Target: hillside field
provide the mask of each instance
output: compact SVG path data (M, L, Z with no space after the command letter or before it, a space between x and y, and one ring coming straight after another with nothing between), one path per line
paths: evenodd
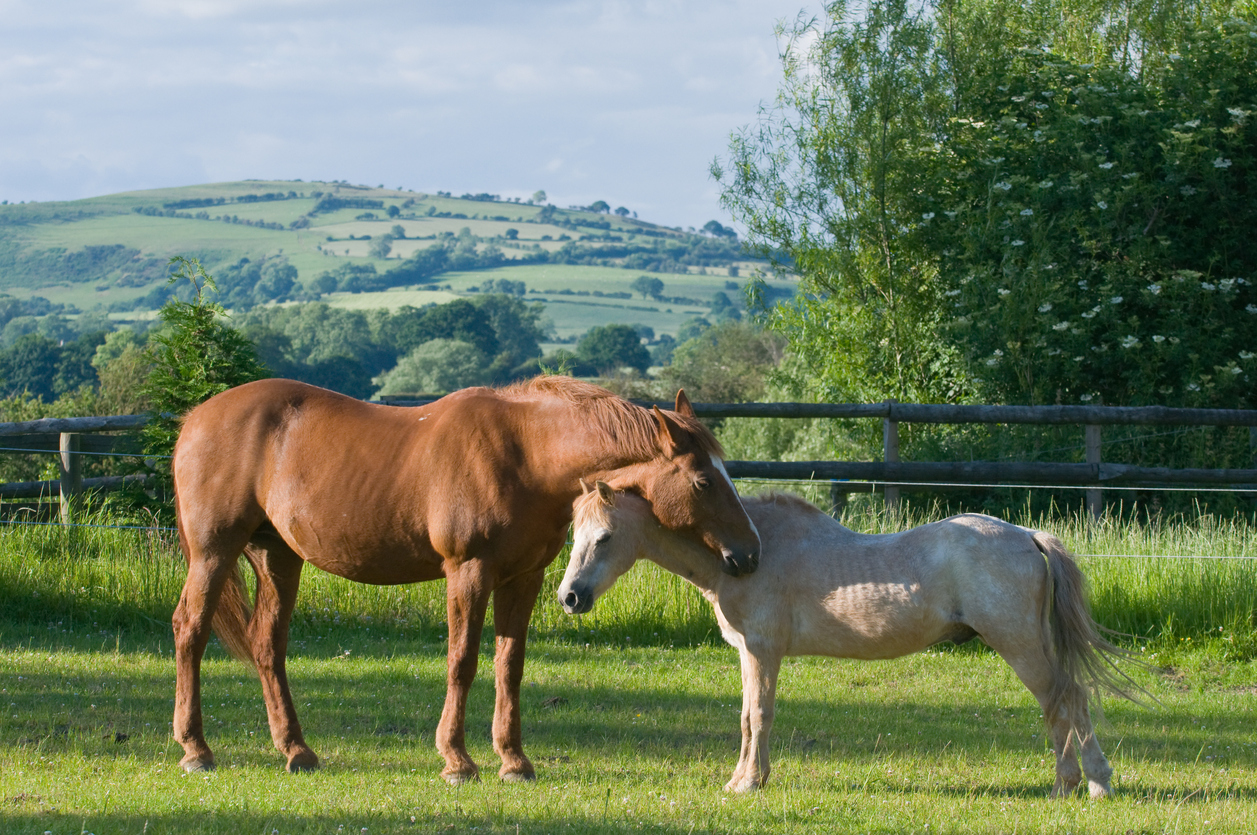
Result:
M493 199L493 195L448 196L325 182L246 181L132 192L66 202L0 205L0 292L25 300L36 296L67 307L67 313L106 312L116 321L149 320L156 305L142 302L166 281L166 261L176 254L199 258L212 274L247 258L254 262L281 262L294 268L297 285L288 296L268 303L321 299L336 307L364 309L440 303L472 294L488 281L524 282L527 300L543 303L558 340L575 338L592 326L614 323L650 325L657 334L673 334L684 321L708 314L711 299L720 291L741 307L743 283L758 265L741 254L735 240L664 227L626 216ZM430 247L470 241L472 252L489 258L489 268L446 272L376 292L316 291L313 280L346 265L369 266L383 274ZM664 282L663 299L609 298L604 295L630 293L633 280L646 273ZM404 237L392 237L386 258L369 252L380 237L400 231ZM644 269L625 268L633 257L651 262ZM537 262L565 258L569 263Z

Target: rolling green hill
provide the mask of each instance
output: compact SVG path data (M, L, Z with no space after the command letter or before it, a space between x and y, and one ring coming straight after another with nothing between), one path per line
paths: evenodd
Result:
M74 201L0 205L0 291L20 301L46 300L63 315L103 314L116 321L144 320L168 298L166 261L175 254L196 257L217 277L226 305L239 311L261 305L320 300L345 309L395 308L444 302L482 292L507 292L544 304L556 340L571 340L596 324L647 324L660 334L674 334L681 323L724 306L720 293L740 307L742 281L756 264L742 255L737 240L716 226L713 234L693 234L617 214L501 200L492 195L427 194L330 182L246 181L124 193ZM642 273L662 280L664 289L646 299L630 288Z

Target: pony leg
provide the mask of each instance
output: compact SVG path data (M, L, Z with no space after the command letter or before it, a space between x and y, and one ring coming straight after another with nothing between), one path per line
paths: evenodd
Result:
M273 744L287 759L286 769L292 773L318 768L318 758L304 740L286 676L286 653L290 624L304 561L281 539L270 535L253 539L245 552L258 578L256 606L248 628L249 641L262 686Z
M781 662L781 655L764 653L758 655L744 646L740 650L743 696L743 707L741 716L742 744L739 764L724 790L742 793L754 791L767 783L771 771L769 759L769 739L775 711L775 690Z
M436 735L436 746L446 763L441 775L451 786L480 779L478 768L466 751L465 738L466 700L477 669L479 647L491 586L479 561L470 560L447 574L447 614L449 631L447 693Z
M537 570L515 578L493 591L496 639L495 656L496 699L493 728L494 747L502 761L499 777L508 782L535 780L534 767L523 751L521 738L520 687L523 673L528 624L544 579L544 570Z
M1063 798L1072 793L1081 781L1082 777L1073 738L1075 710L1070 692L1061 696L1058 689L1061 673L1046 655L1036 639L1035 645L1027 646L1023 644L1014 649L999 645L1002 641L987 639L984 635L984 640L1001 655L1040 704L1053 746L1056 760L1055 767L1056 778L1051 794L1052 798ZM1072 689L1080 689L1071 682Z
M224 586L234 567L234 560L212 560L190 557L187 577L172 620L175 647L176 677L175 707L173 721L174 738L182 745L185 753L180 764L188 772L210 771L215 768L214 757L204 737L200 690L200 672L202 657L210 636L212 619Z
M1082 768L1087 778L1090 798L1098 799L1110 796L1112 792L1110 781L1113 770L1102 750L1094 731L1088 706L1088 696L1085 688L1075 684L1072 689L1070 710L1073 715L1073 724L1075 736L1081 743Z

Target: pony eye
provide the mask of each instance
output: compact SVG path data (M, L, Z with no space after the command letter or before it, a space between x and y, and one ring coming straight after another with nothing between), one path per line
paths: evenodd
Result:
M696 478L694 482L695 488L700 491L705 490L710 484L709 480L705 477L701 476Z
M604 531L595 539L594 544L596 545L600 545L606 542L610 539L610 532Z

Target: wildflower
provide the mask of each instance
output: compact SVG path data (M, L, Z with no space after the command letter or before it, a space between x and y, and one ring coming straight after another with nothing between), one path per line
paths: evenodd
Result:
M1081 313L1082 318L1087 319L1094 318L1098 311L1098 308L1093 308L1092 310Z
M993 367L998 363L998 359L994 358L990 358L985 361L986 366Z
M1162 335L1154 335L1152 338L1155 343L1161 343L1165 341L1165 337Z
M1032 216L1034 213L1033 209L1027 208L1020 211L1020 216Z
M997 291L1000 296L1004 296L1009 295L1011 291L1007 289L1003 288L999 288Z
M962 290L956 289L945 291L944 296L948 297L952 297L960 295L961 291Z
M993 351L993 355L997 357L1002 357L1003 353L1001 349L996 349Z
M1153 283L1148 286L1148 291L1155 295L1159 295L1162 289L1161 285L1158 283Z
M927 212L922 215L923 219L927 221L932 220L935 216L935 212Z
M1023 102L1027 99L1025 95L1017 95L1019 96L1014 96L1010 99L1014 102Z
M1038 183L1037 185L1039 188L1046 189L1050 188L1054 185L1053 181L1049 180L1045 180Z
M1018 239L1012 241L1011 244L1012 246L1017 247L1023 246L1025 242L1022 240Z
M1128 172L1130 173L1123 174L1122 177L1124 179L1133 179L1139 176L1139 172Z
M1231 278L1218 281L1218 287L1224 291L1230 291L1236 283L1237 279Z
M1183 123L1185 127L1195 128L1199 126L1202 120L1199 119L1195 119ZM1171 57L1174 58L1173 54Z
M1062 321L1053 326L1053 330L1058 331L1063 331L1069 328L1069 321Z
M1119 295L1120 296L1115 296L1110 299L1110 303L1115 305L1119 304L1123 301L1123 297Z
M1085 290L1089 288L1088 282L1085 280L1081 280L1077 282L1078 288Z
M1129 335L1124 337L1121 344L1123 348L1128 349L1139 346L1141 344L1139 339L1133 335Z
M949 219L954 219L959 212L953 211L945 211L944 214L948 216Z
M1240 358L1244 360L1248 360L1253 358L1257 355L1252 352L1241 350L1239 353Z
M1243 372L1238 366L1232 366L1228 369L1233 375L1237 375Z
M1079 399L1083 402L1090 402L1093 398L1093 394L1088 393L1081 395Z
M1257 305L1253 304L1250 304L1246 306L1245 310L1251 314L1257 314Z
M1231 160L1219 157L1212 162L1213 167L1220 169L1229 168L1232 164Z
M1216 289L1216 285L1212 283L1208 282L1201 282L1200 284L1201 288L1207 291L1212 291Z
M1110 161L1103 163L1099 164L1099 168L1107 170L1114 167L1115 163Z
M1200 389L1199 384L1192 382L1194 383L1190 383L1185 387L1189 391L1199 391Z
M1084 356L1080 355L1073 357L1073 362L1081 362L1084 358Z
M1185 185L1180 188L1180 193L1184 196L1191 196L1195 194L1197 190L1193 186L1189 185Z
M996 183L992 186L993 189L1000 190L1007 192L1007 191L1011 190L1012 186L1011 184L1005 181L1001 181Z
M1049 312L1053 307L1050 302L1046 302L1037 308L1038 312L1043 313Z
M1108 209L1108 205L1106 201L1098 201L1096 205L1102 210Z

